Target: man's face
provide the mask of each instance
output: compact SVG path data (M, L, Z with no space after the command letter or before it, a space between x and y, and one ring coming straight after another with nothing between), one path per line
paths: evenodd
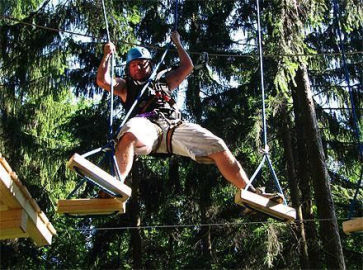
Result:
M141 59L137 59L132 61L129 63L129 73L131 78L135 80L139 80L141 81L147 79L150 75L152 70L151 68L151 64L150 60Z

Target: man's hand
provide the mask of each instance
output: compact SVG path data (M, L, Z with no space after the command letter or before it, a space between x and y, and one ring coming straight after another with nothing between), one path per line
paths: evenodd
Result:
M114 44L111 42L109 42L105 44L104 49L104 55L107 56L115 53L116 52L116 48Z
M180 35L177 31L173 31L171 34L171 39L174 44L174 45L178 47L180 45L181 45L180 39Z

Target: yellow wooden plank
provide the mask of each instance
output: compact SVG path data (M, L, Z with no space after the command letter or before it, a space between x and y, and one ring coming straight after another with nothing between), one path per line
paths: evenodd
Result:
M21 183L14 172L10 176L8 171L4 169L4 167L0 165L0 190L1 200L10 208L23 208L28 216L29 217L27 227L27 234L35 241L38 246L42 245L51 244L51 240L55 230L41 219L38 214L42 212L39 207L26 188Z
M60 200L58 202L58 207L57 212L61 214L65 214L65 213L69 214L80 215L90 215L105 214L112 213L116 211L120 214L125 212L125 206L126 202L121 200L117 198L112 198L110 199L82 199Z
M117 180L116 178L106 172L89 161L78 154L76 152L72 157L67 163L67 167L73 170L76 168L84 175L88 177L97 183L101 186L115 193L115 194L119 194L123 196L123 200L127 200L131 195L131 188Z
M33 209L34 205L33 198L32 200L28 200L23 203L22 206L25 210L29 216L28 229L29 236L31 237L38 246L49 245L51 244L52 238L55 233L53 232L56 230L50 230L48 224L49 223L44 223L43 219L40 217L41 211L39 213L38 209Z
M19 188L14 183L7 171L6 171L4 167L0 166L0 190L1 200L10 208L20 208L20 204L19 203L15 197L14 190L14 188L16 192Z
M235 196L235 203L242 205L246 205L256 210L267 214L274 217L284 220L296 220L296 210L286 205L277 203L269 199L255 193L245 190L239 190Z
M30 220L29 218L28 226L28 230L29 235L38 247L39 246L50 245L52 242L52 238L54 234L53 231L48 228L48 224L44 224L42 220L38 215L36 219L37 220Z
M12 210L1 211L0 214L0 239L10 239L24 237L28 237L27 229L28 217L26 213L23 209L10 209Z
M2 157L0 153L0 166L2 166L8 173L12 172L12 169L11 168L5 159L5 158Z
M363 230L363 217L358 217L347 221L343 222L343 231L347 234L349 234L353 232L362 232Z
M0 211L5 211L9 209L7 205L1 202L0 203Z

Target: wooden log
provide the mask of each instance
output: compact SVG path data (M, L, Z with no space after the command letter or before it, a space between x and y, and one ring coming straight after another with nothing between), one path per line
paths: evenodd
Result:
M78 169L80 173L86 176L99 185L112 192L119 195L123 196L122 200L126 201L131 195L131 188L126 185L122 183L113 176L109 174L86 159L79 155L80 154L75 153L67 163L67 167L73 170Z
M362 232L363 230L363 217L359 217L343 222L343 229L344 233L349 235L350 233L355 232Z
M86 215L99 215L110 214L117 211L119 215L125 212L125 207L126 201L116 198L104 199L100 199L94 198L96 199L80 199L60 200L58 201L57 212L61 214Z
M27 232L28 217L24 209L10 209L12 210L1 211L0 214L0 238L1 240L5 239L14 238L28 237L29 235Z
M240 205L250 207L258 211L279 219L284 220L290 221L296 219L296 211L295 209L281 203L274 202L274 201L252 192L245 190L239 190L235 196L235 202Z

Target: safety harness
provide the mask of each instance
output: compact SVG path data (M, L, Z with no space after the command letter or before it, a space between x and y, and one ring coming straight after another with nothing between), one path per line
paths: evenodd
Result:
M176 106L176 102L171 96L171 91L168 86L165 75L172 69L168 68L157 73L155 80L151 82L143 96L140 99L137 106L132 113L130 117L145 117L158 126L159 141L156 149L160 146L162 139L162 129L159 123L160 119L166 122L168 126L168 130L166 134L166 147L169 154L172 154L172 137L176 128L182 123L181 114ZM127 86L127 97L126 102L122 102L125 109L128 112L143 88L147 82L135 81L128 76L125 78Z

